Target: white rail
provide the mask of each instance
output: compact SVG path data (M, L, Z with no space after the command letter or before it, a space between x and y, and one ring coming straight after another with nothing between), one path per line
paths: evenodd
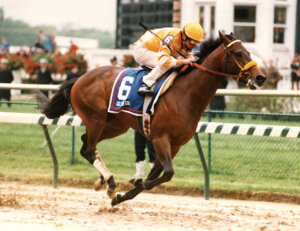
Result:
M35 90L57 90L59 89L59 85L41 84L10 84L0 83L0 89L14 89Z
M256 90L236 89L218 89L216 93L217 95L238 96L272 96L291 97L300 97L300 91L284 90ZM8 84L0 83L0 89L16 89L37 90L58 90L60 85L40 84Z

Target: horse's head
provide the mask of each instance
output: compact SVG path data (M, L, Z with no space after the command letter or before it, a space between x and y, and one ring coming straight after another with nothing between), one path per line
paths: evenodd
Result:
M229 36L225 36L220 30L219 33L220 38L224 45L226 54L225 55L225 67L231 74L233 69L240 77L240 80L244 82L248 88L252 89L256 89L257 85L261 87L266 79L264 75L257 66L256 62L252 61L250 54L246 49L241 43L241 40L237 40L235 36L234 36L232 32Z

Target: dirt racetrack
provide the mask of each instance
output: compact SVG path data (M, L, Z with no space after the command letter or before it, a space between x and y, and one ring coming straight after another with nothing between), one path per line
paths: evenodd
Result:
M233 200L213 199L206 201L203 197L175 196L157 194L143 193L132 200L112 208L105 192L96 192L91 189L84 189L60 187L56 189L50 186L42 186L26 184L19 182L0 182L0 231L19 231L40 230L45 231L54 230L63 231L76 230L80 231L113 230L121 231L134 230L169 230L173 231L182 230L277 230L300 230L300 206L292 204Z

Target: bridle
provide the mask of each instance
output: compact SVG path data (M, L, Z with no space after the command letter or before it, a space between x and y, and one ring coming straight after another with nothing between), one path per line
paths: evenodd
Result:
M236 75L220 72L209 69L195 62L194 61L193 66L199 69L212 74L225 77L232 77L237 79L238 80L242 79L245 83L249 83L250 79L250 74L246 71L253 67L258 65L257 64L255 61L250 61L246 64L244 66L240 64L240 62L230 53L229 49L233 44L237 43L241 43L241 40L235 40L233 41L227 45L224 44L224 48L226 53L225 64L224 64L226 67L227 60L227 56L232 57L237 66L239 67L240 71L238 75ZM182 69L182 71L185 71L188 67L190 65L185 65Z
M245 82L248 82L248 80L250 77L249 73L246 71L253 67L258 65L257 64L255 61L250 61L246 64L243 66L239 63L237 59L230 53L229 49L232 45L236 43L240 43L241 45L241 40L234 40L226 46L224 43L224 48L226 52L225 63L224 65L226 66L227 61L227 57L228 55L233 58L234 61L240 69L240 71L238 75L239 77L237 79L238 81L241 77Z

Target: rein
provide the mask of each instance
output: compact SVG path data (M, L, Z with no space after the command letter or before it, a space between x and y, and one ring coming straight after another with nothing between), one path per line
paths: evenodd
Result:
M254 61L250 61L246 64L243 66L236 60L234 56L231 55L228 49L229 48L234 44L237 43L241 43L241 40L234 40L225 47L226 52L231 56L237 65L240 69L240 71L238 75L236 75L220 72L212 70L199 64L195 62L191 65L203 71L216 75L224 77L232 77L237 79L238 80L243 77L244 73L248 70L254 66L257 66L257 63ZM189 65L187 63L181 70L181 72L183 72L187 69Z

